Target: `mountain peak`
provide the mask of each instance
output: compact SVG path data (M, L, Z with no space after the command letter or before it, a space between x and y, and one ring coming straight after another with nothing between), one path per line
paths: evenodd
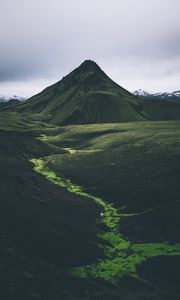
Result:
M99 67L96 62L90 59L88 59L84 61L81 65L88 66L98 66Z
M63 83L64 83L68 85L72 85L82 83L85 88L85 86L88 88L96 87L102 85L104 85L107 81L111 81L111 85L112 83L111 79L103 72L103 71L98 65L97 63L89 59L90 60L86 60L78 67L69 74L63 78ZM60 80L60 82L58 84L62 82Z
M177 103L171 107L171 103L166 105L161 101L159 102L160 112L156 113L155 105L154 101L147 101L139 99L139 97L135 97L108 77L94 61L90 60L85 60L81 65L61 80L54 84L48 87L40 93L34 96L26 102L15 107L11 110L28 113L30 112L35 114L40 113L41 115L47 116L47 120L56 125L85 124L102 123L112 123L136 121L155 120L164 120L179 119L180 113L180 107Z
M102 71L98 64L95 62L89 59L90 60L85 60L79 67L79 68L84 70L85 71Z

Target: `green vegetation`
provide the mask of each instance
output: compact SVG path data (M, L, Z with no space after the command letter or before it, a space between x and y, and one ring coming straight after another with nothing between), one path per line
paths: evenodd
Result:
M120 223L121 231L127 237L133 241L155 242L168 241L174 243L180 242L179 237L179 195L180 191L179 178L180 178L179 169L180 158L179 153L180 137L179 130L180 124L178 120L177 122L157 122L135 123L70 126L62 128L53 135L48 135L48 142L53 145L64 148L71 147L79 150L73 155L68 154L63 156L49 157L48 163L58 176L68 178L73 182L83 187L86 192L94 195L108 202L109 200L126 217L122 218Z
M58 128L52 125L50 126L34 117L4 112L0 114L0 176L0 220L1 224L0 229L0 235L1 239L0 248L0 299L46 299L51 300L53 297L55 300L66 299L65 294L69 293L72 300L75 288L70 289L66 286L72 281L66 270L73 267L90 263L97 260L102 255L102 251L98 245L100 241L97 237L97 218L100 213L100 209L94 202L89 199L84 200L60 187L55 185L33 170L33 165L29 160L34 157L37 158L43 156L55 155L64 153L67 151L43 141L38 138L41 134L48 134L55 133Z
M134 96L126 90L115 83L103 72L97 64L91 61L86 61L68 75L58 82L47 88L40 93L34 96L24 103L12 109L7 108L7 110L13 110L25 113L35 114L39 114L39 118L43 116L48 122L58 125L77 124L109 123L142 121L149 120L175 120L180 119L180 104L171 102L143 100Z
M37 172L43 175L49 180L53 182L53 183L62 187L65 187L69 192L94 200L98 205L102 206L103 210L103 221L106 226L112 229L116 227L119 220L119 215L116 210L113 206L102 201L101 199L94 196L90 195L83 191L83 188L79 186L74 184L68 179L58 177L53 171L49 170L46 166L46 160L42 159L31 159L31 162L33 162L35 166L34 169ZM68 151L72 154L77 152L73 149L72 149Z
M100 245L104 248L105 260L101 260L97 263L83 267L76 268L70 271L72 274L81 278L88 278L86 277L98 278L109 281L112 283L118 282L120 277L124 275L130 275L138 278L137 266L147 259L155 256L170 255L180 255L180 244L172 246L165 243L139 244L131 243L124 239L118 231L118 224L120 220L119 213L112 205L106 203L101 199L88 194L79 186L74 184L68 179L60 178L52 171L47 167L48 163L48 158L44 159L34 159L30 160L35 164L34 170L43 175L55 184L65 187L70 192L82 196L93 199L97 204L102 206L103 211L102 216L102 220L109 230L110 231L98 235L109 244L108 246ZM74 154L78 153L78 151L70 148L69 153ZM44 136L43 139L48 140Z
M103 279L110 282L115 284L118 283L120 278L125 275L130 275L139 278L137 271L137 267L143 262L152 257L168 255L180 255L180 244L172 246L167 244L135 244L133 245L126 242L117 235L112 236L111 234L108 235L108 240L111 244L111 248L110 246L109 249L105 249L107 259L103 260L96 264L85 266L87 267L80 267L73 270L71 274L85 278L89 276L91 277ZM114 243L111 242L114 238Z
M15 294L20 299L74 300L72 299L115 300L119 299L128 300L177 300L179 296L179 268L180 246L179 236L180 220L179 198L180 186L179 182L180 140L180 121L164 122L144 122L113 124L100 124L59 127L46 123L44 115L26 115L13 112L2 112L0 116L0 132L1 136L0 159L1 168L0 173L0 187L1 201L0 220L2 225L0 229L1 243L0 252L1 256L0 269L2 273L0 283L2 287L0 294L2 299L13 299ZM170 272L170 278L164 274ZM173 266L173 271L171 271L171 261Z
M180 222L180 130L180 104L161 101L148 101L137 98L111 80L100 68L97 64L91 61L85 61L82 65L60 81L21 104L1 107L0 120L0 208L0 287L0 299L51 300L90 300L178 300L180 292L180 238L179 234ZM75 126L58 127L71 124ZM152 120L164 120L158 123Z

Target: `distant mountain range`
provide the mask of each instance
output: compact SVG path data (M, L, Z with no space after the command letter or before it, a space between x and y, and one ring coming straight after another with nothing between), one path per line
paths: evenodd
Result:
M0 102L7 102L11 100L12 100L24 101L28 98L19 96L15 95L9 96L0 95Z
M48 87L40 93L34 96L16 107L12 109L22 113L39 114L44 117L47 121L57 125L79 124L102 123L110 123L127 122L151 120L173 120L180 119L180 103L165 101L162 98L154 102L155 98L151 97L150 101L146 101L147 98L134 95L116 83L107 76L96 63L90 60L86 60L77 68L68 75L58 82ZM4 108L8 110L12 108Z
M134 91L133 94L138 97L147 100L157 100L174 101L172 102L180 101L180 91L175 91L171 93L166 92L160 93L149 93L141 89Z
M21 103L21 102L26 100L26 98L14 95L15 96L9 96L11 97L5 96L0 95L0 108L1 110L7 108L11 108L16 106Z

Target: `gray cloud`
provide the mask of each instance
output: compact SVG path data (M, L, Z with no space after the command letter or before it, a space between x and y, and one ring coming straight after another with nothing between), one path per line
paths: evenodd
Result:
M131 90L138 88L143 88L151 90L171 90L180 88L179 78L180 74L180 20L179 16L180 4L179 0L82 0L33 0L29 1L19 0L1 0L0 21L0 93L8 89L9 81L9 89L13 87L22 85L23 94L27 86L27 94L36 92L37 87L42 88L47 84L59 79L78 65L85 59L90 58L98 62L106 72L122 85Z

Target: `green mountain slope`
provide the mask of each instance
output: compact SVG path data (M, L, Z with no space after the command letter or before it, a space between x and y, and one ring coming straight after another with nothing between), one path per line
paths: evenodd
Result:
M139 99L137 99L127 91L111 80L100 68L97 64L89 60L83 63L71 73L55 84L47 88L37 95L32 97L28 101L17 108L18 111L32 113L40 113L48 116L48 119L55 124L75 124L111 122L132 121L139 121L147 119L139 109Z
M56 129L54 126L47 126L33 118L27 118L15 113L6 113L0 113L0 187L0 261L0 299L8 300L13 299L45 299L49 300L68 299L62 295L68 290L67 286L71 279L66 279L65 276L71 277L65 270L70 267L90 262L97 259L101 255L102 251L98 246L99 240L96 235L97 227L97 218L100 213L99 207L89 199L78 197L57 186L35 173L33 169L33 165L30 161L31 158L45 156L52 154L64 154L64 150L41 141L38 138L40 134L47 134Z
M36 171L58 185L64 184L68 190L79 195L89 195L97 203L101 199L104 203L100 220L107 226L105 233L100 233L101 238L109 244L105 249L105 258L88 265L73 269L73 274L85 280L99 280L114 284L117 290L120 285L121 293L125 285L122 280L129 276L135 280L135 286L133 296L131 282L125 283L128 287L129 295L125 294L123 299L127 300L152 299L175 299L179 292L180 282L179 278L180 256L179 230L180 226L179 209L180 205L179 198L179 170L178 166L180 161L179 142L179 122L138 122L134 123L108 124L97 124L78 126L66 126L56 130L56 135L43 136L41 140L57 147L62 147L70 152L63 155L50 155L35 161ZM120 295L115 298L111 295L108 299L121 299ZM146 287L141 286L142 282L146 282Z
M178 300L180 292L180 241L179 237L180 219L179 183L180 141L179 121L167 122L139 122L133 123L81 125L60 127L43 122L44 115L28 115L11 112L0 112L0 208L0 239L0 299L55 300L103 300L150 300Z
M39 113L46 116L46 120L58 125L99 123L109 123L138 121L151 120L175 120L180 118L180 103L172 103L161 101L148 101L140 99L136 97L110 79L101 69L96 63L90 60L86 60L76 69L68 75L58 82L47 88L40 93L34 96L24 103L15 109L20 112L31 113L35 114Z

